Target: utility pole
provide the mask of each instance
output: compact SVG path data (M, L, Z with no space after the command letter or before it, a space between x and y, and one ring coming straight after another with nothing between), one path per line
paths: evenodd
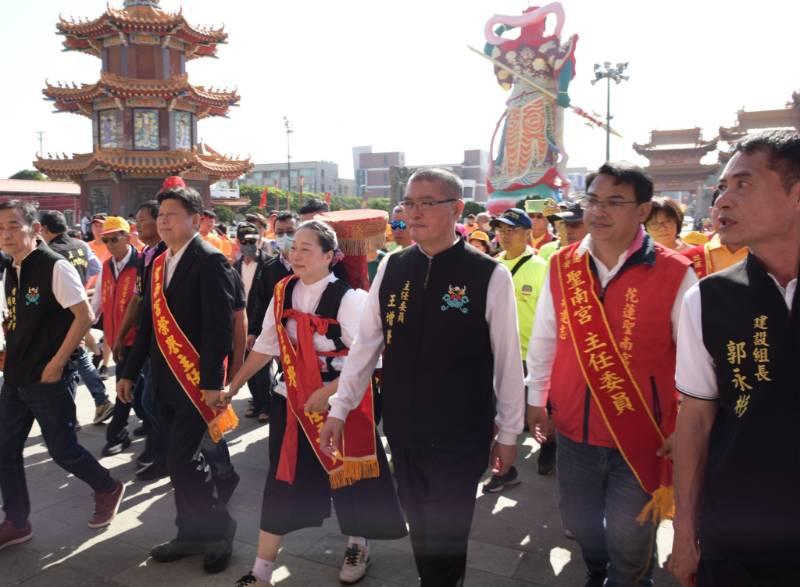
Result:
M288 187L287 192L287 211L290 207L290 202L291 182L291 165L290 142L290 135L294 132L291 127L291 122L285 115L283 118L287 140L287 183Z
M610 108L610 83L612 78L618 86L623 81L628 80L629 76L622 75L628 66L628 62L622 63L617 63L615 67L609 62L605 62L602 66L599 64L594 64L595 79L591 81L592 86L602 79L607 79L607 101L606 124L606 161L610 161L610 122L612 118Z
M37 131L38 138L39 144L39 156L43 157L44 153L43 148L44 138L45 132L43 131Z

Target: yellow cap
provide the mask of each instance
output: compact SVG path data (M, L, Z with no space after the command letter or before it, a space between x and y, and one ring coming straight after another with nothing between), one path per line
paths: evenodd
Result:
M104 220L101 234L103 235L115 232L121 232L130 233L130 225L124 218L116 216L110 216Z

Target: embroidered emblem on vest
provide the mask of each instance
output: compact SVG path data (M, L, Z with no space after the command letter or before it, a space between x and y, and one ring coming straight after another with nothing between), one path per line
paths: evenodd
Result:
M526 284L522 286L520 294L527 296L532 294L533 293L533 289L531 285Z
M461 311L463 314L467 314L469 310L467 306L469 303L469 298L466 294L466 286L460 287L449 285L448 293L443 295L442 299L444 303L441 307L441 311L445 311L451 308L454 308Z
M27 292L25 296L26 305L38 305L40 300L39 287L29 287Z

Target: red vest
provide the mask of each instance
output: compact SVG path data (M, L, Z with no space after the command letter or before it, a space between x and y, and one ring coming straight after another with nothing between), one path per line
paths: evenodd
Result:
M137 278L137 269L136 262L139 254L134 250L131 259L119 275L115 279L113 267L113 256L104 263L102 274L102 302L103 330L107 343L113 345L117 339L127 307L132 299ZM123 346L132 346L135 339L138 327L134 325L128 332L123 342Z
M671 313L677 292L690 264L687 258L655 244L655 262L651 264L643 261L626 267L610 281L605 292L601 294L599 280L595 278L595 287L604 307L612 332L621 352L625 357L656 421L665 435L673 433L677 409L675 381L676 349L672 332ZM587 442L594 446L617 447L593 400L581 371L570 335L561 311L562 294L556 271L551 271L550 284L556 313L559 318L556 355L552 370L549 398L554 423L559 432L576 442ZM577 243L556 254L571 254Z

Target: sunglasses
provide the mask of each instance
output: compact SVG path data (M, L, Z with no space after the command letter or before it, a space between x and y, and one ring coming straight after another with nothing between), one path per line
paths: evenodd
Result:
M406 221L400 220L398 221L392 221L390 224L392 230L405 230L407 227Z
M120 239L122 237L118 236L113 236L109 237L102 237L101 241L105 244L113 244L117 243Z

